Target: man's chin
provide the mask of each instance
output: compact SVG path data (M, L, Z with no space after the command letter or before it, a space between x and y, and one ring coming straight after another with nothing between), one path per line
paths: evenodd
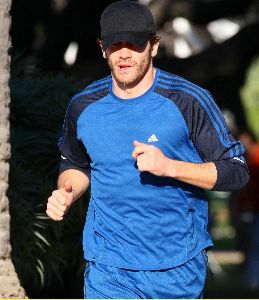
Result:
M123 89L127 89L135 87L137 85L137 81L135 80L136 81L131 80L133 81L125 80L124 81L122 80L118 81L117 81L119 86L123 88Z
M125 87L131 87L133 84L134 86L134 84L136 80L135 80L131 78L125 74L124 76L115 76L115 79L119 85L123 85Z

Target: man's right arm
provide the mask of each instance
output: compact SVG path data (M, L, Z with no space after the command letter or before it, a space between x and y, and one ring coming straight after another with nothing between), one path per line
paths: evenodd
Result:
M47 208L46 213L52 220L59 221L63 220L64 216L67 212L72 204L76 200L86 191L89 186L89 178L82 172L78 170L74 169L69 169L64 171L59 175L58 182L58 186L57 190L53 191L51 196L48 199Z
M78 138L77 127L77 121L83 109L85 108L84 103L80 97L73 96L67 109L63 126L63 133L58 145L61 156L57 188L48 199L46 214L52 219L56 221L61 221L73 202L81 196L87 189L89 185L89 179L91 171L91 167L90 164L91 160L81 139Z

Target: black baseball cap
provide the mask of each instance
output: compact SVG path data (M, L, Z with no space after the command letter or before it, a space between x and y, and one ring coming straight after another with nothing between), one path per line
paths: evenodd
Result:
M107 49L112 44L120 42L125 41L134 45L140 46L144 46L151 36L155 35L156 31L154 20L152 14L149 9L144 5L133 1L125 0L121 0L123 1L118 1L111 4L106 7L101 16L100 22L101 30L101 37L103 41L104 49Z

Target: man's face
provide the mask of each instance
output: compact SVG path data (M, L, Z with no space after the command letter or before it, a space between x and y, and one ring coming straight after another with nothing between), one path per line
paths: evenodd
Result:
M129 43L125 42L120 42L110 46L103 55L106 57L113 76L117 83L125 88L129 88L133 87L139 83L145 75L151 66L152 61L152 57L156 56L157 50L157 46L151 47L150 41L149 43L148 41L144 47L138 47Z

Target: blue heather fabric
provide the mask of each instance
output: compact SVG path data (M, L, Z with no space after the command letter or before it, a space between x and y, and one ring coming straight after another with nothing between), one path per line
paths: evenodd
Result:
M202 297L206 277L207 265L207 255L204 250L195 257L183 265L174 268L154 271L139 271L122 269L91 262L88 265L85 272L84 287L85 299L91 299L105 298L112 299L170 299L196 299Z
M215 189L224 190L240 188L246 183L248 176L242 144L234 140L227 128L223 117L208 92L177 76L156 69L156 76L152 87L143 95L130 99L120 99L113 94L111 76L98 81L89 86L82 92L74 96L68 108L64 124L64 134L59 144L62 157L60 172L73 168L83 171L91 179L91 197L83 237L84 254L87 260L110 266L134 270L158 270L178 266L185 263L197 255L202 250L213 245L207 230L208 212L208 204L203 190L171 178L154 176L148 172L140 173L132 156L134 140L156 146L167 156L173 159L197 163L213 161L217 167L218 177ZM155 139L149 138L155 135Z

